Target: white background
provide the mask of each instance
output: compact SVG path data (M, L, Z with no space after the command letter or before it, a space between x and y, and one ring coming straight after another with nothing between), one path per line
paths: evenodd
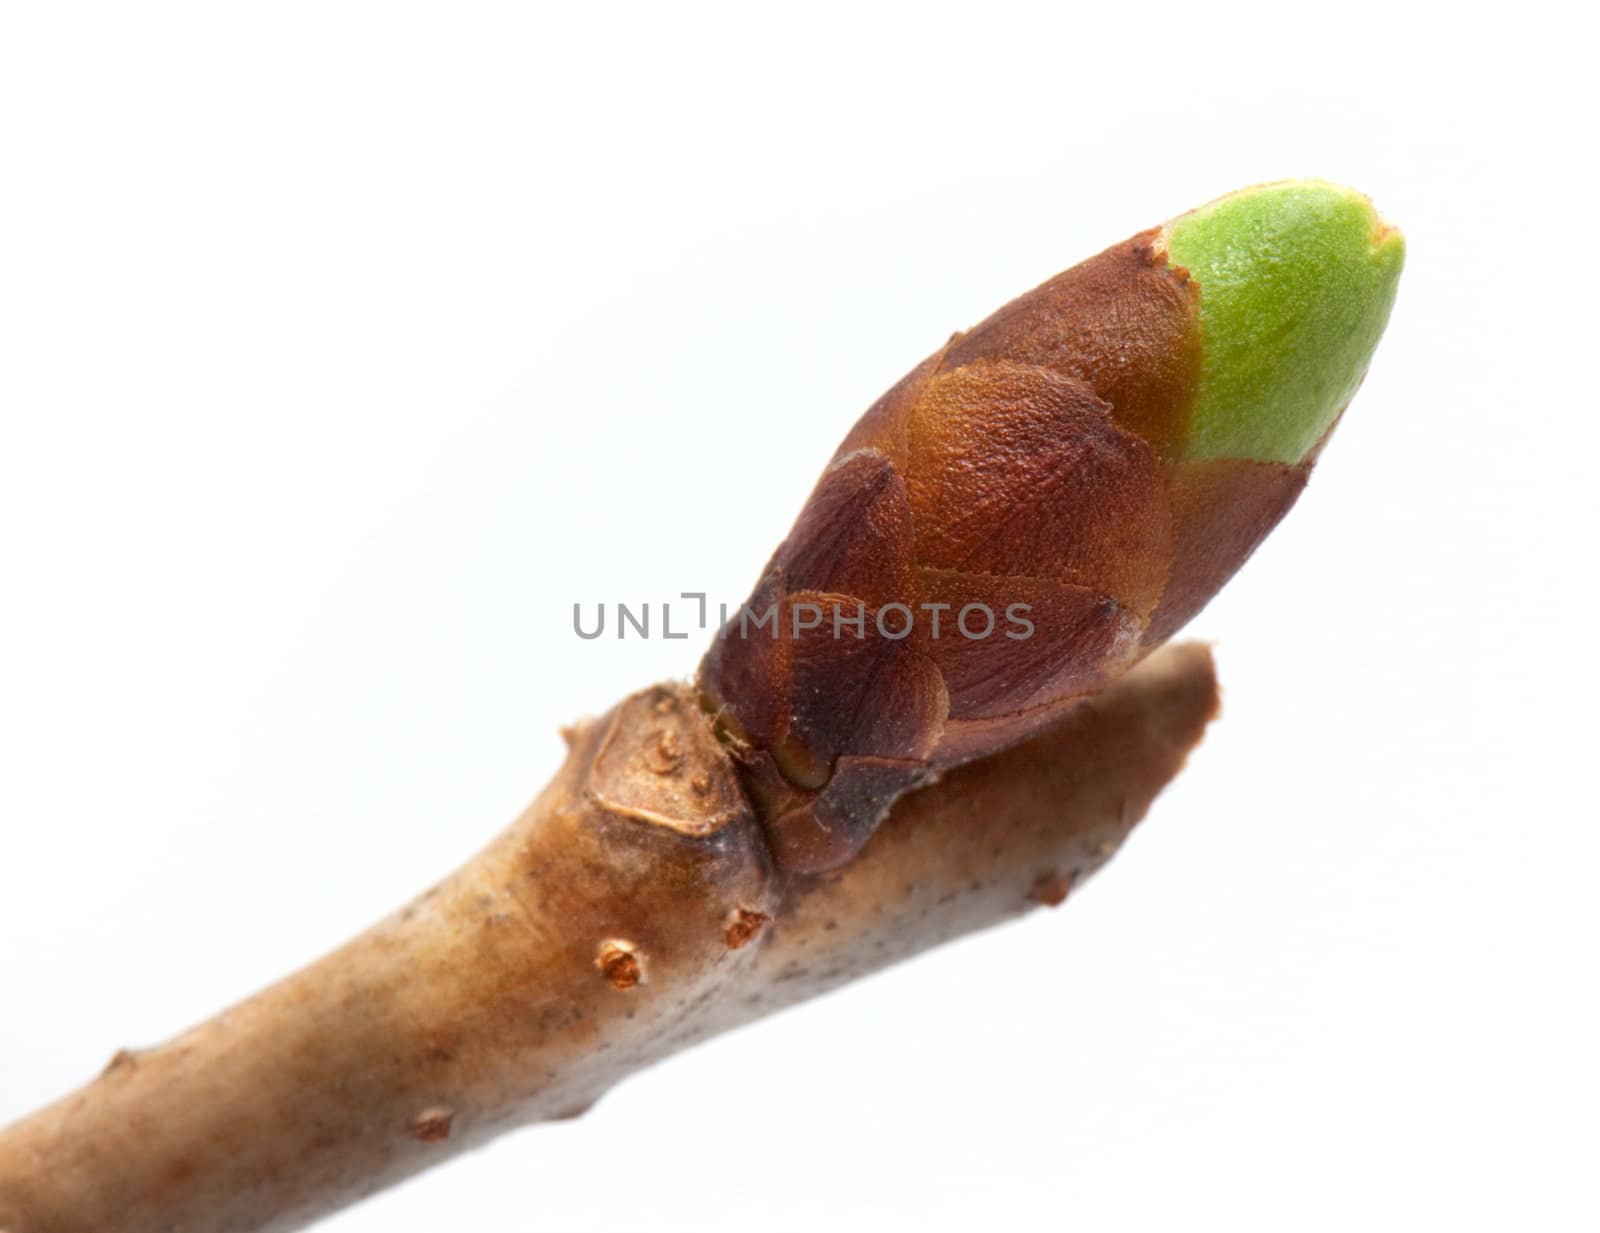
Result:
M1064 909L955 946L632 1078L579 1122L525 1131L328 1222L338 1232L446 1229L1583 1229L1597 1220L1599 843L1593 799L1595 454L1592 55L1550 6L1428 15L1402 5L761 7L9 3L0 28L0 1123L91 1077L118 1046L154 1043L322 951L429 883L515 814L559 761L557 725L656 678L690 673L702 643L576 640L571 602L660 599L689 588L738 602L854 416L951 331L1102 246L1240 184L1302 174L1355 183L1409 234L1410 262L1378 361L1299 508L1191 632L1218 640L1226 716L1120 858Z

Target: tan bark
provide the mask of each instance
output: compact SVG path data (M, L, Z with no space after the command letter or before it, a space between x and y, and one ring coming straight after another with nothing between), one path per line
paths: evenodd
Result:
M862 851L841 868L815 876L779 875L725 750L714 738L690 691L673 684L642 692L574 734L568 762L524 815L457 873L331 955L163 1046L118 1054L102 1075L79 1091L0 1133L0 1233L141 1233L293 1229L516 1125L578 1114L622 1077L691 1043L866 974L927 947L1060 899L1108 859L1200 737L1217 704L1209 653L1194 645L1164 650L1029 743L950 772L938 783L904 798Z

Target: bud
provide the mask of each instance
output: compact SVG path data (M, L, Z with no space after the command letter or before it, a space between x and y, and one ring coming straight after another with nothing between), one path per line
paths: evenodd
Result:
M736 625L722 631L700 667L700 692L740 759L781 864L813 872L844 862L864 843L895 797L946 767L1022 740L1167 639L1225 583L1298 497L1320 448L1361 380L1391 309L1404 245L1363 196L1331 184L1296 182L1246 189L1115 246L1024 295L943 347L888 391L852 429L757 584L748 607L779 610L778 637L741 637Z

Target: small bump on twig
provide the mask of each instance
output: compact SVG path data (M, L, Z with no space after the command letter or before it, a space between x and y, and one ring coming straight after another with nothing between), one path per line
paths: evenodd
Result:
M415 1117L410 1124L410 1132L414 1138L421 1142L430 1143L443 1141L450 1136L455 1111L444 1107L431 1107L424 1110Z
M631 942L619 939L608 939L600 944L595 963L602 974L617 990L627 990L635 987L645 981L643 959Z
M740 949L753 940L770 920L769 915L740 905L732 910L728 916L725 928L725 939L729 949Z

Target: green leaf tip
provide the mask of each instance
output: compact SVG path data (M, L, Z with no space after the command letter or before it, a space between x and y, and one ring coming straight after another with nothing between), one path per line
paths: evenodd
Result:
M1397 229L1385 223L1364 194L1322 181L1291 181L1253 187L1231 194L1167 223L1161 238L1171 263L1185 267L1198 286L1203 358L1184 453L1190 458L1238 458L1294 464L1304 458L1326 434L1361 382L1388 319L1404 260L1404 240Z

